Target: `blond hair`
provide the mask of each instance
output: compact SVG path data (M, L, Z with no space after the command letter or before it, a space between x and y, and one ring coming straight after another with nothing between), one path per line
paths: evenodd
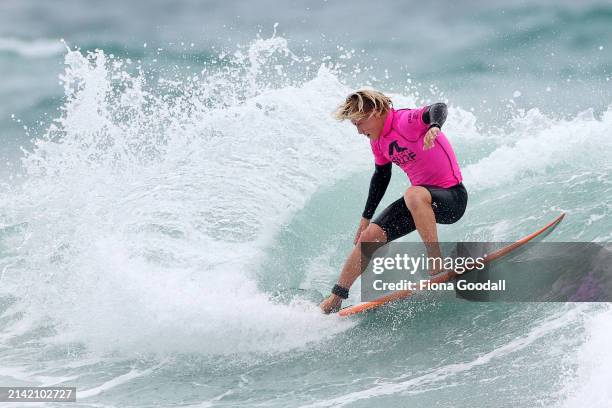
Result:
M347 96L346 100L337 109L334 115L336 119L341 121L346 119L353 120L359 120L370 117L376 113L383 114L387 113L392 106L392 102L390 98L378 91L374 90L360 90L354 92Z

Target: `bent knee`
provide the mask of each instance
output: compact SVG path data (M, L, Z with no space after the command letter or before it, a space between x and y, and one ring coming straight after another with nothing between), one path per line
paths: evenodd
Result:
M410 186L404 195L404 199L407 207L411 210L423 205L431 205L431 195L427 189L423 187L419 186Z
M386 237L386 233L384 231L379 225L371 223L361 234L359 238L359 242L383 242L383 243L387 241Z

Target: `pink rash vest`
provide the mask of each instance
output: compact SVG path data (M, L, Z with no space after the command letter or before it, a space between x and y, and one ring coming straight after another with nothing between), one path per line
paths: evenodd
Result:
M413 186L426 185L447 188L457 185L462 181L462 175L454 152L446 136L440 131L434 140L434 147L428 150L423 150L424 137L428 130L429 125L424 122L422 117L428 106L418 109L404 109L396 110L391 108L387 115L383 129L379 137L375 140L369 140L377 165L385 165L391 161L403 169Z

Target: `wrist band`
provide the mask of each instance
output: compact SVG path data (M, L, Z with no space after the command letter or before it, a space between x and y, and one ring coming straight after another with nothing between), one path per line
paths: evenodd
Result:
M331 293L336 295L343 299L347 299L349 294L349 289L343 287L337 284L333 286Z
M432 123L428 128L428 130L434 127L436 127L441 130L441 126L440 125L436 123Z

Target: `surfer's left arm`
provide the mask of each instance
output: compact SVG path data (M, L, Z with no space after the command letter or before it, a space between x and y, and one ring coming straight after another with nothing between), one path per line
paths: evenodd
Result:
M439 103L435 103L427 107L422 114L422 121L429 126L428 130L424 138L424 144L423 149L428 150L434 146L434 141L447 117L447 104L440 102Z

